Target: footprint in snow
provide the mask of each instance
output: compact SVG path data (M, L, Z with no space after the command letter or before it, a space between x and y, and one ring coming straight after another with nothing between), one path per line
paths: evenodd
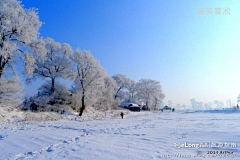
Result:
M27 152L27 155L33 155L33 152Z
M141 138L141 140L148 141L152 141L149 139L145 138Z
M140 134L139 134L133 134L131 135L140 136Z
M64 140L64 141L61 142L63 143L68 143L68 142Z
M53 151L51 147L50 147L45 151L50 152L52 152Z

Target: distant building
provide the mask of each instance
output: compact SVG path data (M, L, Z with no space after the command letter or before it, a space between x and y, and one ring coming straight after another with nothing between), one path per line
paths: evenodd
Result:
M171 107L165 106L164 107L162 110L171 110Z
M161 109L158 109L163 112L164 110L168 110L171 111L173 109L171 107L165 106Z

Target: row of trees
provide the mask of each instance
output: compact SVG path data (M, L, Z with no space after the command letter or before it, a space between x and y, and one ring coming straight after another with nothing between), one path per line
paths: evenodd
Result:
M138 82L131 80L125 76L120 74L111 77L107 76L106 72L89 51L82 51L78 49L74 51L70 45L66 43L60 43L51 38L39 38L39 30L42 24L39 20L37 12L33 9L27 10L22 7L21 2L14 0L0 0L0 104L7 105L6 102L19 103L21 99L18 94L23 88L16 69L17 62L24 61L24 74L27 78L27 82L30 83L39 78L47 81L39 88L39 93L33 97L34 101L45 102L44 106L58 104L70 105L74 108L79 111L80 117L87 106L94 106L100 108L109 109L124 101L128 101L141 103L152 109L157 109L161 103L164 97L160 83L157 81L147 79L143 79ZM59 83L58 79L73 80L72 88L68 90L65 86Z
M193 99L190 99L190 105L186 106L188 105L182 104L184 105L179 104L175 104L177 105L173 106L179 110L220 110L232 108L237 107L235 103L232 103L230 99L225 101L226 102L222 101L216 100L212 102L207 102L207 103L199 101L198 102L195 98L191 98ZM172 102L173 101L168 101L168 105L169 107L173 107ZM238 102L240 102L239 100L240 96L238 98Z
M119 98L123 101L134 102L139 103L146 106L151 109L158 109L160 106L165 96L162 92L162 88L161 87L160 82L154 80L148 79L142 79L137 82L134 81L121 74L117 74L119 75L114 75L113 78L116 82L117 83L117 87L115 95L115 99Z

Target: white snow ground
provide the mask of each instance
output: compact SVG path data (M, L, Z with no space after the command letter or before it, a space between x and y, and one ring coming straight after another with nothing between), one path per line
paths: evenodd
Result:
M236 155L234 159L240 160L240 113L190 113L186 114L178 113L164 113L158 112L156 113L137 113L120 120L120 116L114 119L86 121L72 120L63 120L48 122L13 122L0 124L0 159L50 159L59 160L64 159L103 160L125 160L127 159L132 160L169 159L174 160L180 159L199 160L220 159L218 158L198 157L202 155L208 156L206 151L232 151ZM198 149L192 148L186 148L178 149L174 148L174 143L183 143L185 142L190 143L213 142L233 142L237 144L237 148L202 148ZM177 153L188 156L192 156L191 158L177 157L173 156ZM174 157L168 158L163 158L163 155L171 155ZM233 158L219 158L221 159L228 160ZM198 155L197 157L192 157Z

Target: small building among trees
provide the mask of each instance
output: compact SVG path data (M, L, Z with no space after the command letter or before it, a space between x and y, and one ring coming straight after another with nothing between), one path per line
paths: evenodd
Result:
M161 109L159 110L162 111L167 110L171 111L173 109L171 107L165 106Z

